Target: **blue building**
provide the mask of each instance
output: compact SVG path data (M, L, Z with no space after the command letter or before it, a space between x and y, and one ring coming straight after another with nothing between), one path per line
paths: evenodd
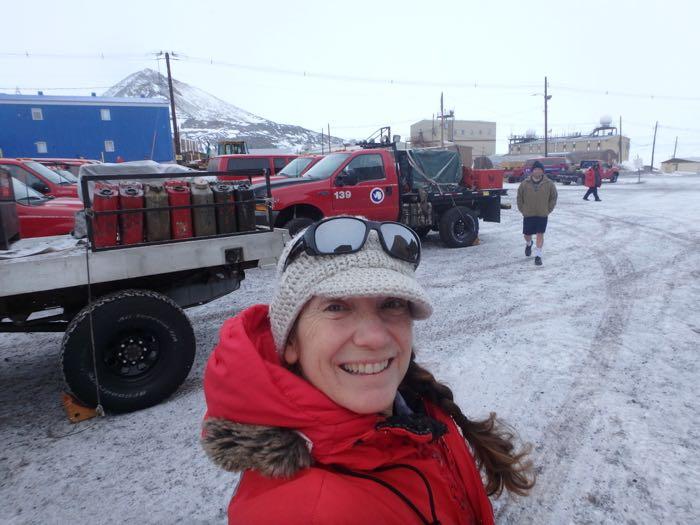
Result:
M101 160L108 162L151 159L159 162L172 161L174 157L168 102L160 98L121 98L86 96L44 96L40 91L38 95L20 95L0 94L0 156L8 157L85 158Z

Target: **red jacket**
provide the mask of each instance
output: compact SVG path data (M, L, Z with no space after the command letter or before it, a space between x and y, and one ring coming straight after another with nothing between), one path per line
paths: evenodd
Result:
M585 172L585 177L584 184L589 188L601 187L601 179L600 175L596 176L596 172L593 167L589 167Z
M442 410L431 404L419 402L423 408L387 418L379 415L359 415L336 404L315 387L280 364L270 331L267 306L257 305L226 321L221 331L219 343L208 360L204 381L207 410L202 437L203 446L213 460L228 471L244 471L228 509L229 524L360 524L377 523L403 525L439 522L443 524L493 524L493 512L473 458L457 426Z

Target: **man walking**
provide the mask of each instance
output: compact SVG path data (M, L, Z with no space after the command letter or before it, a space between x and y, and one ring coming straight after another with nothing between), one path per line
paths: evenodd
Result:
M557 192L555 184L548 177L544 177L544 168L541 162L535 161L530 174L520 185L517 194L517 206L523 217L523 232L526 243L525 255L529 257L532 251L532 235L536 235L535 250L535 265L542 266L542 251L548 216L555 208L557 200Z
M583 198L584 200L588 200L588 198L592 193L596 201L601 201L598 195L597 188L601 186L601 180L600 167L597 163L587 169L585 173L585 178L584 182L588 189L586 193Z

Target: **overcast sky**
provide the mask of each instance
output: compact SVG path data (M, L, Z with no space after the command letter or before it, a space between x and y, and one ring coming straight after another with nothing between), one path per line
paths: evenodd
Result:
M346 138L363 138L382 125L391 125L393 132L407 136L410 123L439 112L440 91L444 92L446 109L454 109L457 118L497 121L498 152L506 152L508 135L534 129L540 134L544 131L542 94L545 74L550 81L550 130L555 133L591 130L604 114L622 121L623 133L632 139L632 155L650 161L654 122L659 121L655 164L671 156L678 135L678 156L700 156L700 37L698 30L700 3L691 0L543 1L368 2L248 1L123 1L35 0L34 2L3 2L3 44L0 50L0 92L34 93L40 87L48 94L87 94L101 91L145 66L165 72L165 66L154 58L156 52L170 49L184 58L172 64L174 77L211 93L239 107L268 119L318 130L330 123L332 134Z

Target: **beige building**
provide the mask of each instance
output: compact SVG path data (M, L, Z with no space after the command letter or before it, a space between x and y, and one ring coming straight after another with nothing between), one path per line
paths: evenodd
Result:
M425 119L410 126L411 143L415 146L440 146L442 140L453 143L458 146L464 146L471 147L474 156L486 156L495 154L496 144L496 122L445 119L443 128L441 131L440 119L430 120Z
M684 158L672 158L662 162L661 165L661 170L666 173L670 173L678 171L700 173L700 157L688 157Z
M586 159L600 159L611 163L629 160L630 142L628 137L618 135L616 127L608 125L595 128L589 135L578 134L548 137L547 145L548 155L555 156L565 156L575 162ZM508 155L528 155L533 154L544 155L545 145L544 138L532 134L523 136L512 136L509 140Z

